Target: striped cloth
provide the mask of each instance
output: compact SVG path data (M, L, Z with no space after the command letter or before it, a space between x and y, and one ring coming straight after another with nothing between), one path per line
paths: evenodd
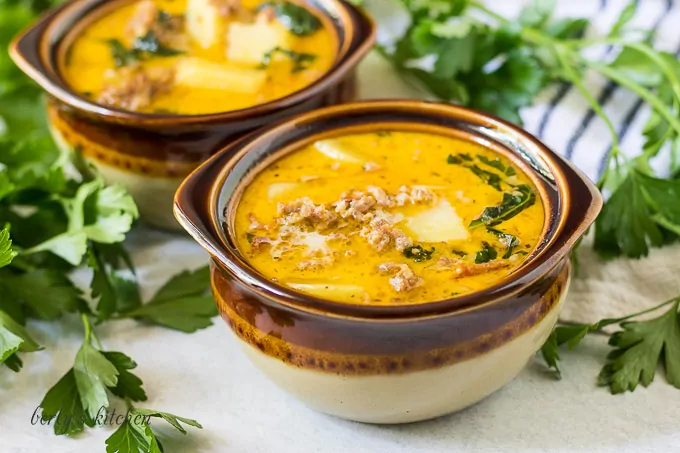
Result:
M593 180L598 179L605 169L606 157L612 148L607 128L574 87L564 83L545 91L536 104L522 113L526 128L548 144L552 149L571 160ZM640 132L649 114L642 101L626 90L593 74L589 74L585 82L612 121L618 132L623 152L630 155L638 155L644 142ZM628 27L656 31L655 45L659 49L678 54L680 50L680 5L674 6L673 0L641 0L638 4L636 15ZM602 35L609 30L628 1L601 0L597 1L559 1L559 14L574 16L582 15L591 18L591 25L586 35ZM615 50L610 46L592 50L590 57L599 60L606 60L615 57ZM663 156L657 164L662 169L669 156Z
M600 260L591 249L587 240L580 250L582 271L573 283L562 318L573 321L593 322L603 317L615 317L643 309L680 293L680 245L653 250L648 257L640 260L619 259L607 262ZM555 84L542 92L533 106L521 112L525 128L543 141L553 150L571 160L593 180L597 180L604 170L607 155L611 149L610 135L606 126L574 87L568 84ZM649 110L635 95L595 74L586 74L584 83L601 104L618 132L622 153L633 156L640 153L644 140L641 131L649 115ZM680 55L680 3L672 0L639 0L634 18L628 26L636 29L655 30L655 47ZM423 98L423 95L399 80L390 67L376 55L371 55L360 67L360 93L363 98ZM591 23L584 37L603 36L612 26L629 0L558 0L556 17L588 17ZM523 2L519 0L487 0L487 6L509 18L517 14ZM587 50L590 58L606 62L615 56L615 50L607 45ZM389 9L380 12L381 25L388 16L387 28L399 29L400 16ZM660 169L668 168L669 155L663 153L652 164Z

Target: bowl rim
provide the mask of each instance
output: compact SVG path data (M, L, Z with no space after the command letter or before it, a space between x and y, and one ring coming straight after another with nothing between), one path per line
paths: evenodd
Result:
M81 113L118 124L127 124L140 127L147 126L152 127L185 126L220 123L251 119L296 106L322 94L342 80L372 48L377 32L375 22L365 11L344 0L315 0L315 5L306 5L304 0L286 0L300 5L324 17L324 21L338 24L338 28L345 31L345 37L336 35L338 48L334 63L320 77L299 90L267 102L236 110L196 115L153 114L129 111L101 105L75 92L61 76L55 56L69 30L56 32L58 39L53 39L53 29L62 21L74 17L75 22L88 20L101 8L110 7L109 0L73 0L64 3L49 11L14 37L9 46L9 55L17 66L54 98ZM330 6L340 13L337 17L329 11ZM114 0L122 2L131 0Z
M273 124L248 135L220 150L185 179L176 193L173 207L175 216L184 229L208 251L217 265L262 299L280 306L326 315L355 318L382 319L437 316L442 314L486 307L512 297L538 280L566 259L569 252L592 223L602 207L602 196L593 183L570 163L553 152L535 137L517 126L492 115L471 109L437 102L406 100L375 100L348 103L311 111ZM240 257L223 239L219 201L225 181L241 158L248 155L252 147L293 129L304 127L313 131L313 123L339 116L364 114L368 116L382 110L390 110L435 115L440 114L465 120L494 130L507 132L533 147L553 174L559 203L546 201L541 190L541 200L547 215L556 216L557 228L539 253L529 258L509 275L492 286L461 296L428 302L404 305L361 305L333 301L298 292L267 279ZM200 180L209 187L203 192L204 206L194 206L191 196Z

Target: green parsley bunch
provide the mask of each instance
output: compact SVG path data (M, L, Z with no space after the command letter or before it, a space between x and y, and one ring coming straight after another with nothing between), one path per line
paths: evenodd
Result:
M155 410L134 407L132 403L147 400L142 380L131 371L137 366L134 360L121 352L105 350L95 332L95 325L119 319L133 319L189 333L208 326L217 312L209 291L209 271L207 267L173 276L146 304L141 299L133 265L122 243L138 217L137 206L122 186L106 184L96 172L79 160L78 156L58 149L51 140L46 125L41 90L12 64L6 50L11 38L36 18L40 11L59 2L47 0L0 0L0 180L0 365L16 372L21 371L23 355L44 350L30 335L31 319L55 321L77 314L82 318L84 338L71 369L47 392L40 405L42 420L52 419L55 435L72 435L97 424L98 417L117 397L126 403L126 418L106 442L107 453L162 452L162 447L150 425L150 418L163 419L183 434L187 433L182 424L202 428L198 422ZM92 272L89 299L68 277L78 267L88 267Z

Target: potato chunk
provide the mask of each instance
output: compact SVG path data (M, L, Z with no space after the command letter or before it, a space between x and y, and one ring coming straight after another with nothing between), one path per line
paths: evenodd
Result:
M346 284L309 283L295 283L291 282L286 284L296 290L322 298L339 299L354 298L358 301L362 301L366 290L362 286Z
M266 73L260 70L235 67L224 64L215 63L197 58L184 58L179 61L176 68L175 83L179 86L183 86L195 88L221 89L235 92L246 93L256 93L261 89L266 80Z
M252 64L257 64L261 63L265 54L273 49L277 48L290 49L291 45L290 35L286 29L281 26L278 22L271 22L259 21L252 24L248 24L236 22L230 24L228 28L227 41L227 58L231 61Z
M226 21L223 13L220 9L219 3L213 0L188 0L186 12L186 27L191 38L197 42L202 48L210 48L223 42L226 31Z
M406 225L413 234L417 242L446 242L456 240L467 239L468 232L464 225L462 220L457 214L454 207L446 200L442 198L437 205L427 210L406 218Z
M279 182L277 183L273 183L268 186L267 191L269 201L276 201L286 195L287 193L300 187L300 183L290 182Z
M340 140L334 139L327 139L325 140L321 140L314 143L314 147L320 152L330 158L338 161L352 163L363 164L367 163L368 159L345 145Z

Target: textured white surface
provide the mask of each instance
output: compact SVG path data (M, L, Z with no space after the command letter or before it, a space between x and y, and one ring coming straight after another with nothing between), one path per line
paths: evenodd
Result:
M594 384L607 348L602 338L587 339L577 352L564 352L564 379L557 383L550 378L539 359L531 363L516 380L482 402L457 414L426 422L409 425L382 427L349 422L316 413L305 407L274 386L250 363L221 320L216 318L216 325L199 333L188 335L126 321L107 324L97 329L106 349L123 351L137 360L139 367L134 371L143 379L150 400L140 405L198 419L206 429L191 431L187 438L172 432L166 453L369 453L476 453L486 452L521 453L670 453L680 451L680 393L659 378L647 389L641 388L631 394L613 396ZM79 320L73 318L61 325L35 324L36 339L46 346L47 351L24 355L25 367L19 375L5 371L0 374L0 453L95 453L104 451L104 441L111 433L110 427L89 430L76 439L55 437L49 427L31 425L31 417L42 396L70 367L82 337ZM143 296L148 298L169 273L202 265L208 256L188 238L141 230L130 241L140 280L144 282ZM79 275L85 282L90 276Z
M564 380L558 383L550 379L539 359L527 367L515 381L482 402L458 414L419 424L385 427L348 422L315 413L278 390L250 364L220 319L216 319L216 325L193 336L125 321L105 325L97 330L106 349L124 351L140 364L135 371L144 381L150 400L140 406L164 410L199 420L206 429L192 430L187 437L172 433L166 453L361 453L365 452L410 453L554 453L671 453L680 451L680 392L668 386L660 375L648 389L640 388L631 394L612 396L594 382L608 348L601 337L588 338L577 352L564 352ZM75 440L52 435L51 428L31 425L31 416L44 394L72 364L83 334L78 319L70 319L60 325L34 324L35 336L48 350L23 356L26 368L19 374L0 371L0 453L103 453L105 438L110 435L110 427L89 430ZM637 261L620 260L602 264L584 247L581 277L574 279L564 315L571 319L596 319L651 305L680 291L680 247L671 247L653 252L648 259ZM135 233L130 244L146 298L172 273L204 264L208 257L188 238L141 230ZM417 97L374 54L360 66L363 97ZM588 129L588 141L581 141L581 147L606 149L606 138L599 126ZM581 114L582 108L575 96L550 119L558 126L571 117L570 107ZM537 106L526 111L527 127L533 131L544 106ZM561 139L553 126L545 136L547 143L561 153ZM623 148L633 149L640 144L636 134L630 134ZM668 20L665 27L674 39L667 47L674 47L678 32L668 28L678 21ZM584 15L596 1L562 2L582 6ZM649 1L650 7L660 9L661 2ZM591 166L587 158L584 164L577 163L590 172ZM618 100L629 105L631 98Z

